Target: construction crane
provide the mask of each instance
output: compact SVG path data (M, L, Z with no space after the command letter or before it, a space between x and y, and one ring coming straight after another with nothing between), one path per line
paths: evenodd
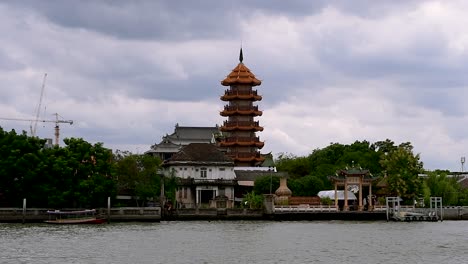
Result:
M30 127L31 133L32 137L36 136L36 132L37 124L39 120L39 117L41 109L44 91L45 89L45 85L46 81L47 73L45 73L44 76L41 88L40 98L39 101L35 114L35 120L31 120L32 122Z
M55 138L55 145L59 146L59 138L60 132L59 124L62 123L67 123L71 125L73 124L73 120L63 120L59 119L59 114L57 113L54 114L56 118L55 120L44 120L32 119L14 118L10 118L0 117L0 120L22 121L35 122L37 125L37 122L51 122L55 123L55 134L54 132ZM35 127L34 130L35 132Z

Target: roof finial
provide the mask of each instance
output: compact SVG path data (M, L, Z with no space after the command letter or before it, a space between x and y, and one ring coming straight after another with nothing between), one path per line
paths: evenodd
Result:
M240 51L239 60L241 64L243 61L243 53L242 48L241 46Z

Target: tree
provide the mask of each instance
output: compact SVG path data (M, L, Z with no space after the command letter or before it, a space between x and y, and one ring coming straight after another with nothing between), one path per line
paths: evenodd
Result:
M425 196L426 204L429 200L429 197L442 197L442 200L445 205L459 205L459 201L460 201L463 194L462 188L458 182L456 177L448 177L448 171L435 171L433 172L427 172L428 177L424 181L424 185L428 188L429 192L429 196Z
M39 177L42 170L40 164L44 157L42 151L45 141L34 137L28 137L25 131L18 135L14 129L7 133L0 126L0 199L4 205L11 206L20 206L23 198L28 198L28 195L38 198L41 196L37 189L33 187L40 183Z
M319 191L324 190L325 184L324 186L323 180L318 177L313 175L309 175L298 179L293 179L289 181L288 182L289 189L291 190L294 196L316 196Z
M389 191L393 195L413 200L422 195L423 191L421 178L417 175L423 172L423 164L420 160L419 154L414 155L412 151L413 147L408 143L399 145L395 150L388 152L382 156L380 163L387 174L387 180Z
M132 193L136 203L139 207L139 201L143 201L144 204L148 200L159 196L160 192L160 176L157 175L157 172L160 167L161 163L160 159L156 157L148 155L138 155L127 152L123 152L117 151L114 155L116 160L117 176L117 187L119 192L129 191Z
M270 187L271 189L271 193L276 193L274 192L278 189L280 180L279 177L270 175L271 176L263 176L256 179L254 183L253 191L257 194L269 194L270 192Z
M68 190L65 194L67 195L67 203L71 203L72 207L87 207L106 206L107 197L114 197L116 193L115 183L113 177L115 171L112 152L110 149L104 148L102 143L97 143L93 145L80 138L63 139L66 145L62 154L66 159L66 167L67 173L71 171L71 175L62 175L62 177L68 177Z
M256 194L253 190L252 192L245 194L242 202L243 206L246 206L250 208L251 209L259 209L263 208L263 196L259 194Z

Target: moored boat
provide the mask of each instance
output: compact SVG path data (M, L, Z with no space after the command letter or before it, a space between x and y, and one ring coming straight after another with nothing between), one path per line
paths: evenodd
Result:
M49 220L46 220L45 223L52 224L101 224L106 222L105 218L96 217L96 209L89 209L91 210L72 211L68 211L52 210L46 212L49 214Z

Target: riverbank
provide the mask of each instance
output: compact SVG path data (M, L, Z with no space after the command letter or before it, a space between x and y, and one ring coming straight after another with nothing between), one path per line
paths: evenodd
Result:
M263 210L241 208L235 209L223 209L207 208L191 209L163 210L159 207L121 207L117 208L97 208L98 215L107 219L111 222L127 222L131 221L142 222L175 221L214 220L260 220L283 221L297 221L332 220L355 221L387 221L386 211L361 212L357 211L315 211L293 212L277 212L267 213ZM51 209L39 208L29 208L23 211L23 208L0 208L0 222L9 223L38 223L50 219L46 211ZM443 220L468 220L468 207L444 207ZM79 210L77 209L68 209L71 210Z

